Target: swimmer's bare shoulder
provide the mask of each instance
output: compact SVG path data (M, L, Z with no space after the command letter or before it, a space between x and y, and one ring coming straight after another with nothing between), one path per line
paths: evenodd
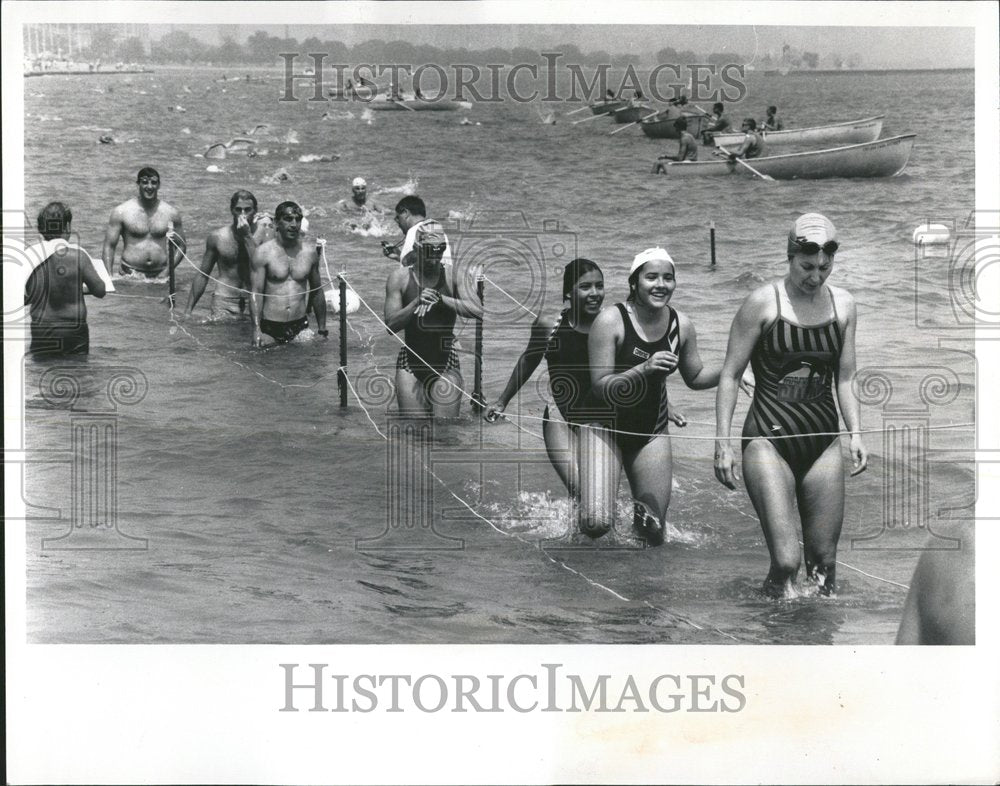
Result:
M960 548L948 550L938 549L925 551L919 560L912 579L896 641L900 645L975 645L975 555L973 526L967 525L960 529Z

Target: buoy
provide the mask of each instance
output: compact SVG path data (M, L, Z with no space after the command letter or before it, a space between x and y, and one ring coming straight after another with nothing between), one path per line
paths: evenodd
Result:
M325 297L328 307L332 309L332 313L336 314L340 314L340 303L339 290L336 286L325 291ZM357 312L360 306L360 300L357 294L351 288L346 288L346 313L351 314Z
M919 226L914 230L913 237L913 244L918 245L945 244L950 242L950 230L946 225L934 223L936 224L924 224Z
M219 166L215 165L210 165L206 168L206 172L213 173L223 173L224 171Z

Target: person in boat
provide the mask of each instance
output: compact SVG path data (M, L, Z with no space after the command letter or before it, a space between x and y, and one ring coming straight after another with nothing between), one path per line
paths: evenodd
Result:
M763 139L756 129L756 121L751 118L745 118L741 126L741 129L745 135L738 150L731 152L730 159L738 158L749 159L760 157L763 153L764 147Z
M454 344L454 327L458 316L482 320L483 310L477 299L461 296L452 265L442 262L448 243L441 225L434 220L426 221L416 228L412 264L394 269L387 278L384 319L388 329L394 333L404 332L404 343L397 357L395 381L399 413L404 416L451 418L459 417L463 385L458 352Z
M783 129L783 122L776 116L777 107L772 105L772 106L767 107L765 120L761 123L761 129L764 131L777 131Z
M28 351L33 355L80 355L89 353L89 330L83 286L95 297L102 298L106 295L106 286L89 255L78 247L69 245L68 241L71 236L72 212L69 206L61 202L51 202L40 211L37 220L37 227L45 243L42 247L47 255L28 277L25 285L24 303L28 307L31 321L31 342Z
M850 435L849 452L853 460L852 477L867 469L868 454L862 440L859 403L852 389L856 372L855 343L857 308L849 291L825 283L833 270L838 245L834 224L822 214L808 213L795 220L787 239L788 272L780 281L760 287L746 298L734 318L716 400L715 476L731 490L739 478L729 432L736 400L736 384L749 361L756 380L755 394L742 431L742 466L746 487L761 524L770 554L770 565L762 590L771 597L795 597L794 582L800 567L799 527L804 548L807 579L826 595L835 593L837 547L843 521L844 479L837 402Z
M395 220L400 229L405 234L401 243L393 244L382 242L383 252L389 258L397 259L405 266L413 264L417 231L421 225L433 220L427 218L425 202L418 195L409 195L402 198L395 207ZM442 263L449 266L452 262L450 245L445 235L445 246Z
M280 203L274 212L275 236L253 249L250 258L250 279L251 283L250 312L253 328L252 346L259 347L272 343L288 343L309 326L307 314L310 307L315 315L318 335L326 337L326 303L319 272L319 253L314 242L303 233L303 211L296 202L288 201Z
M731 130L731 123L725 114L723 102L716 102L713 106L713 112L708 125L703 131L702 136L705 144L711 144L714 133L723 133Z
M694 390L715 387L721 369L706 370L699 355L695 327L691 319L668 304L676 288L675 264L666 250L657 246L637 254L631 264L628 280L630 292L628 300L598 314L590 333L588 350L593 397L601 411L587 430L587 443L581 453L587 464L581 468L581 480L586 479L580 502L580 529L591 537L600 537L614 526L616 496L622 468L628 478L635 502L633 523L638 535L651 545L661 545L665 537L666 513L671 494L672 454L667 428L670 417L666 386L667 377L679 369L686 384Z
M156 277L168 266L168 244L172 244L181 252L175 256L175 267L183 257L186 247L180 211L159 198L160 175L153 167L143 167L137 175L138 195L113 208L110 215L102 250L102 260L110 274L113 270L116 249L119 240L124 240L120 266L121 274L140 273L148 277Z
M205 251L199 266L200 274L193 281L187 305L183 317L189 319L204 292L214 269L219 267L211 303L210 321L227 321L241 318L246 310L247 295L250 291L250 260L257 247L273 236L273 224L268 214L259 212L257 200L252 192L240 189L232 194L230 202L231 223L212 231L206 240Z
M676 155L662 155L658 157L659 161L665 160L676 161L697 161L698 157L698 144L694 137L687 129L687 118L681 117L674 121L674 128L679 132L678 151Z

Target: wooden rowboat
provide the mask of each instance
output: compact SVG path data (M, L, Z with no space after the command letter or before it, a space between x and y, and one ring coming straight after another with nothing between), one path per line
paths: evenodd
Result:
M680 117L684 117L687 121L688 126L687 130L697 139L700 135L706 120L705 115L689 113L678 113L668 110L665 114L659 113L655 116L641 122L640 126L643 132L647 137L659 139L679 139L680 135L673 123Z
M611 113L614 121L619 124L634 123L651 114L651 107L647 104L628 105Z
M615 100L602 100L590 105L591 112L595 115L609 114L624 108L628 106L629 100L613 99Z
M778 180L841 178L873 178L899 175L907 165L916 135L911 134L892 137L871 142L821 150L749 159L755 170ZM667 174L672 177L691 177L721 175L756 176L747 168L724 158L713 161L681 162L657 161L653 172Z
M881 133L884 116L876 116L823 126L760 132L768 149L781 145L844 145L865 143L876 140ZM743 132L713 134L713 143L718 146L740 146L744 137Z

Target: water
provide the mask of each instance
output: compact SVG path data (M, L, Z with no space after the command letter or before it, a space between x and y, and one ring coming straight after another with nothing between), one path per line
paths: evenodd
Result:
M173 324L161 300L166 286L122 279L118 294L90 303L91 356L71 366L83 390L78 409L99 409L112 368L139 369L149 385L142 403L119 407L117 508L121 531L149 540L146 551L52 550L40 542L67 532L71 477L67 464L32 465L28 477L28 503L62 510L28 523L28 636L38 642L366 643L392 642L891 643L917 553L878 546L923 541L922 530L851 543L880 531L887 460L881 433L866 437L872 456L869 472L849 480L840 560L879 578L840 567L838 598L768 602L756 592L767 567L767 549L745 492L724 490L711 473L712 441L676 440L669 545L641 551L628 533L626 483L621 488L622 530L594 546L564 536L569 518L558 478L543 457L539 421L486 426L469 416L436 432L431 490L436 551L364 551L355 541L380 536L387 524L385 412L391 409L380 374L391 374L398 345L362 306L348 333L350 379L368 404L338 408L336 323L329 339L252 352L246 326ZM890 180L767 183L741 178L675 182L648 174L652 160L675 143L649 141L635 129L607 138L608 122L542 124L535 107L506 103L453 113L347 113L348 105L279 102L279 82L216 82L219 71L171 70L123 78L52 77L26 83L26 202L35 211L52 198L70 202L81 243L97 256L110 207L133 195L135 173L146 164L161 171L161 197L181 209L192 257L198 260L208 231L229 221L228 195L248 186L267 209L290 197L309 209L314 233L327 238L331 270L342 271L378 314L391 262L382 258L377 237L396 237L392 225L352 234L332 208L361 174L375 200L389 206L416 185L435 217L450 217L450 233L489 266L488 277L533 311L556 312L561 265L578 253L603 266L611 303L624 297L627 265L637 250L662 243L680 263L674 305L694 318L705 363L721 363L731 316L752 286L783 274L785 233L795 215L816 209L834 218L843 242L832 281L853 291L859 306L858 367L891 368L894 408L929 410L930 425L970 422L974 407L974 362L968 337L940 347L951 312L944 257L915 270L911 231L929 219L965 217L973 203L974 163L972 144L972 73L753 77L745 109L733 107L734 120L775 103L788 127L885 113L884 135L919 134L905 175ZM499 394L528 335L531 316L487 283L484 386L488 399ZM28 446L65 455L70 446L70 412L41 398L37 386L48 365L27 363L26 409ZM931 464L931 513L972 504L972 465L951 460ZM670 396L693 423L677 434L711 437L715 395L687 390L674 379ZM262 156L208 161L195 155L254 127L266 122ZM947 406L924 405L918 384L931 366L953 371L961 385ZM523 389L519 411L538 417L548 393L541 375ZM934 431L930 446L958 451L971 447L971 432ZM708 267L708 221L716 223L718 267ZM881 427L882 404L863 407L865 427ZM184 305L194 269L179 267L179 303ZM336 163L299 162L299 156L335 153ZM283 166L292 176L286 183L261 183ZM466 353L462 369L471 390L472 361ZM471 352L473 331L466 325L460 341ZM111 133L119 144L98 145L101 133ZM748 402L743 397L733 422L740 424ZM483 125L459 126L464 114Z

